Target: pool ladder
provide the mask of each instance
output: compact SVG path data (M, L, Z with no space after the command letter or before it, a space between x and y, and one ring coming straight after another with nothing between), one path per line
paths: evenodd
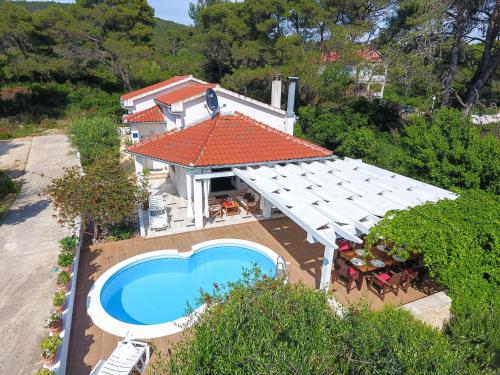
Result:
M286 283L288 280L289 273L287 265L284 258L280 255L277 260L276 266L275 277L277 279L282 278Z

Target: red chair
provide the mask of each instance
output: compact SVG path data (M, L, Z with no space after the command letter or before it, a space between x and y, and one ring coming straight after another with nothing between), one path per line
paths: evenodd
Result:
M406 272L393 273L387 272L376 274L372 274L368 281L368 288L378 296L383 301L387 292L393 292L397 296L402 283L404 283L407 276Z
M335 268L332 270L331 279L332 286L336 280L341 284L345 286L348 294L352 289L352 283L355 283L359 291L361 288L361 281L362 283L361 275L358 271L351 267L341 259L337 259L335 262ZM335 289L331 288L334 292Z
M401 267L401 266L396 268L398 272L405 272L406 276L404 280L403 279L400 286L404 293L407 293L408 289L411 285L418 277L418 271L408 267Z
M340 252L347 252L352 250L352 246L350 242L346 240L338 240L337 243L338 249L336 249Z

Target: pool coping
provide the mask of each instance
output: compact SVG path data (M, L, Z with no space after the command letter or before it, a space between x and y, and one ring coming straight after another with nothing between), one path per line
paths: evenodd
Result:
M240 245L248 247L257 252L267 257L276 265L279 257L276 253L267 247L255 242L237 239L226 238L221 239L205 241L192 246L190 251L180 253L178 250L173 249L153 251L129 258L115 265L106 271L96 280L87 296L87 313L95 324L103 330L117 336L123 337L130 335L138 339L151 339L170 335L181 332L193 324L206 309L206 305L201 306L188 315L177 319L173 321L152 325L137 325L123 322L110 316L103 307L100 301L100 296L102 288L109 278L119 270L129 265L145 259L163 258L163 257L187 259L199 252L208 250L216 246L225 245Z

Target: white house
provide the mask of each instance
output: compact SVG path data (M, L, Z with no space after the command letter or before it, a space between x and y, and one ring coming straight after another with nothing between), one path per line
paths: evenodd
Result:
M129 153L134 155L136 170L139 174L153 162L168 171L168 177L179 196L187 202L186 216L194 217L196 226L200 229L204 225L203 216L208 217L208 200L213 184L227 181L223 190L243 190L248 187L231 171L234 167L255 166L288 162L310 161L331 157L332 152L321 147L295 137L235 111L235 114L219 115L183 129L174 129L163 134L144 139L128 148ZM203 175L195 181L198 175Z
M144 168L160 169L150 175L152 203L163 201L161 217L166 226L147 226L145 217L156 223L158 210L139 210L142 236L149 230L182 231L268 218L275 212L287 216L305 230L308 242L319 242L325 246L321 280L321 287L328 287L338 237L361 244L363 235L388 212L442 199L454 199L456 194L356 160L335 158L332 151L293 136L291 125L295 119L293 112L296 78L292 79L286 112L278 108L280 85L273 81L273 106L261 103L210 84L197 82L174 90L173 84L191 79L179 77L161 87L155 85L156 94L166 87L169 91L156 96L143 90L124 99L132 113L126 116L126 121L137 126L141 132L151 126L159 133L152 135L143 134L142 138L127 148L134 158L136 171L141 178ZM206 88L216 89L223 109L212 118L204 104ZM254 196L254 211L241 212L246 193ZM135 101L134 95L140 99L146 97L153 101L153 106L140 110L134 109L143 102ZM219 216L212 215L215 207L219 206Z
M357 52L358 61L349 64L349 74L356 84L351 94L354 95L375 98L382 98L384 93L385 87L387 80L387 65L384 61L383 56L376 50L363 50ZM322 54L321 58L320 75L325 69L327 64L339 61L341 58L340 54L334 51Z
M207 89L212 88L217 94L221 115L238 112L288 134L293 134L293 126L295 122L295 116L293 112L293 106L287 111L281 110L281 81L273 82L273 106L225 89L217 84L211 84L189 76L183 76L172 78L163 82L121 96L121 104L123 108L128 110L129 114L124 116L123 121L130 126L133 142L176 129L183 129L210 118L211 113L207 106L205 98Z

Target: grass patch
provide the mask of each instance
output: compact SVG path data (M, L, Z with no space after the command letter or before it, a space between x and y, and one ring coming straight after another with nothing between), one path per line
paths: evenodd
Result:
M12 180L10 178L5 171L0 170L0 221L2 221L7 215L10 207L14 201L17 195L20 191L21 185L20 183Z
M4 140L17 138L21 138L31 136L35 136L44 135L47 131L55 129L64 129L67 125L68 122L65 120L44 120L39 123L19 123L19 122L4 118L5 119L0 119L0 140Z

